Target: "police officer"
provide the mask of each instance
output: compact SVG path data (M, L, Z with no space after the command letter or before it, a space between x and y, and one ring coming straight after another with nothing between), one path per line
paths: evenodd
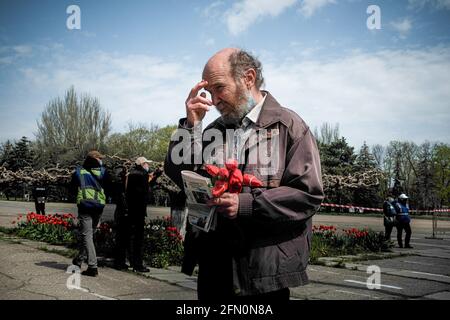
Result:
M405 248L414 248L410 244L411 233L412 233L410 225L410 221L411 221L409 213L409 208L407 203L408 197L403 193L398 197L398 201L394 204L397 214L397 222L396 226L397 230L397 239L399 247L403 249L402 233L404 229L406 234L405 237Z
M80 242L80 250L78 256L72 260L73 264L81 268L82 263L87 259L88 267L82 274L88 276L96 277L98 275L96 251L94 244L93 236L98 224L106 202L106 195L110 193L110 178L108 173L101 163L104 156L97 151L94 150L89 152L82 166L77 168L72 176L71 187L72 193L76 193L76 200L78 208L78 217L80 228L81 241Z
M391 237L391 233L393 228L396 224L396 211L394 206L393 205L394 199L391 197L389 197L384 201L383 206L384 219L385 235L385 239L390 241Z
M47 191L45 187L43 186L34 186L32 194L34 199L36 212L37 214L41 214L45 215L45 204L47 196Z

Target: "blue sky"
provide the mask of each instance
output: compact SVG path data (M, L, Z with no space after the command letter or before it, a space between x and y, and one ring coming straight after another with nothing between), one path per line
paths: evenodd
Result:
M256 54L263 63L267 89L285 106L295 110L313 129L325 122L340 124L341 132L356 148L364 142L386 144L392 140L409 140L420 143L426 140L450 142L450 0L393 0L389 1L339 0L136 1L61 1L36 1L0 0L0 141L19 138L23 135L34 138L36 122L49 100L63 95L72 84L79 91L98 97L102 106L112 113L113 131L123 132L129 122L139 123L174 124L184 113L184 101L191 87L200 79L203 66L209 57L223 47L234 46L242 47ZM381 30L368 30L366 8L371 4L379 6L381 14ZM66 7L77 4L81 11L81 30L68 30ZM215 110L207 114L206 123L219 115Z

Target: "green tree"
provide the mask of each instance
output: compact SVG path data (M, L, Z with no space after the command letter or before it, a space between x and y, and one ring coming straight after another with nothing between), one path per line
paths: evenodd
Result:
M355 170L360 171L372 170L376 168L377 166L377 162L374 156L371 152L365 141L363 145L360 150L355 162L356 167Z
M441 144L436 145L434 149L433 156L434 176L434 180L436 187L438 198L438 202L440 207L446 206L450 206L450 146L447 144Z
M11 170L17 171L16 170L26 167L32 167L34 163L34 152L31 146L31 141L27 137L23 136L19 141L15 143L13 151L13 155L15 160Z
M353 204L369 207L378 207L383 197L380 193L380 185L375 185L370 187L364 186L359 186L353 190ZM354 167L355 171L368 174L371 172L379 170L377 162L374 156L370 151L368 145L364 142L357 156Z
M14 146L9 139L4 143L2 143L1 148L0 165L5 167L6 168L11 170L15 163L14 154Z
M401 193L405 193L410 194L414 187L415 180L417 175L416 170L419 148L415 143L411 142L391 141L386 149L386 154L384 162L384 169L389 181L389 187L392 188L392 192L396 197Z
M144 156L153 161L164 161L171 135L176 128L176 126L168 126L162 127L152 124L148 126L144 124L134 124L130 123L126 133L116 133L111 135L108 140L108 152L113 155L127 158L131 158L139 156Z
M435 207L437 201L437 197L436 186L434 178L433 153L433 147L430 142L425 142L420 146L420 150L418 155L417 168L415 171L416 175L415 188L413 193L413 197L419 209L431 209Z
M354 147L349 146L345 138L342 137L334 141L329 144L320 144L320 150L321 160L323 168L323 172L327 174L340 175L346 175L350 174L355 171L355 167L353 166L355 162L357 157L354 153Z
M110 131L111 125L111 115L101 107L98 99L85 94L77 94L72 86L66 93L63 99L57 98L49 102L38 123L37 142L40 151L39 158L43 165L49 163L73 164L82 160L90 149L95 149L105 152L105 141Z

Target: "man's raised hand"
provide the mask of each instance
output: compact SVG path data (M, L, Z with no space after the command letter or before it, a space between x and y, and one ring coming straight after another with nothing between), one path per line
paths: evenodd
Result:
M185 103L186 107L187 123L189 127L193 126L204 118L207 111L209 111L209 107L212 106L212 102L206 98L206 95L203 91L199 96L198 93L199 91L207 86L209 82L203 80L196 84L192 89Z

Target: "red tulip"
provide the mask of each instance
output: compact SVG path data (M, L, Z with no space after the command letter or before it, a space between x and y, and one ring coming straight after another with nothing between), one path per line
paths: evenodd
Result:
M206 171L213 177L215 177L219 174L219 170L220 170L217 166L211 165L210 166L209 164L204 166Z
M228 159L225 164L226 167L229 171L233 171L237 169L238 165L238 164L237 160L233 159Z
M251 187L262 187L263 185L261 181L259 179L252 175L248 174L244 174L243 177L243 185Z
M227 168L220 168L218 174L219 179L224 180L229 178L229 170L228 172Z
M213 197L217 198L221 196L228 188L228 181L218 180L215 182L215 185L212 190L212 193Z
M242 173L239 169L235 169L231 174L230 178L229 179L229 192L232 193L238 193L242 191L242 187L243 179Z

